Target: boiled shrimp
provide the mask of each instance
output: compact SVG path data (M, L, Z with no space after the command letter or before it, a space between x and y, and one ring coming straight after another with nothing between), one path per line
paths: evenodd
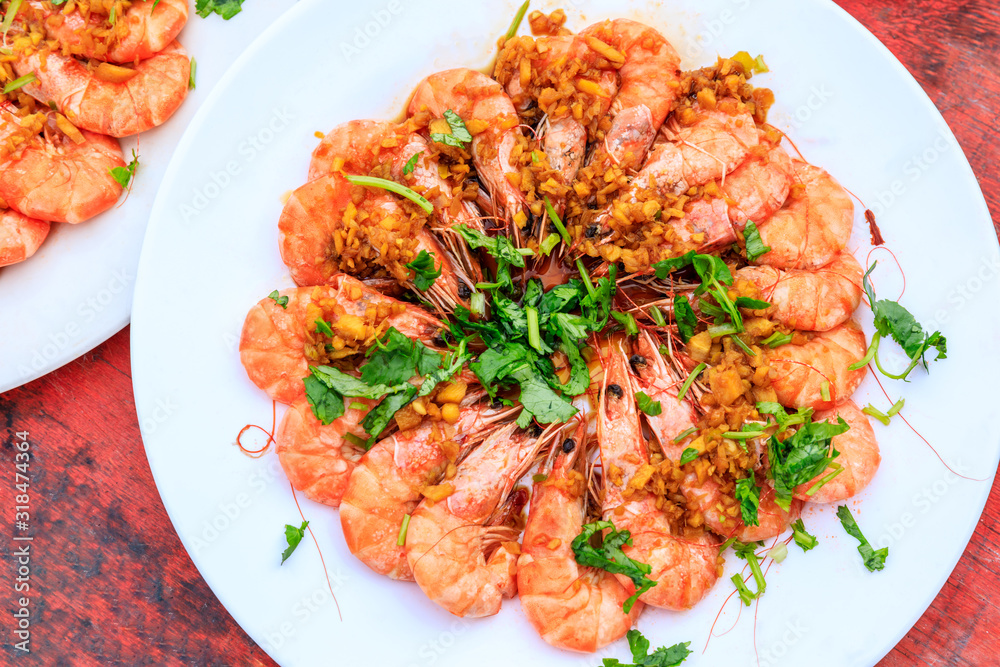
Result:
M763 245L771 247L770 251L758 259L756 263L787 269L795 268L808 269L824 266L845 249L851 234L854 217L854 203L845 189L824 170L799 160L792 160L796 180L802 192L794 193L779 210L769 218L757 223Z
M305 398L295 401L286 412L275 434L276 450L281 466L294 489L301 491L311 500L335 507L339 506L350 477L362 454L362 449L346 437L349 433L364 442L368 437L360 425L367 413L379 401L353 398L345 400L345 413L326 426L316 418Z
M495 409L482 400L484 392L469 392L461 403L458 421L453 425L425 421L415 428L396 433L377 442L359 461L347 485L340 508L340 517L346 543L351 553L377 573L399 580L413 581L413 575L403 546L398 544L398 538L406 515L412 513L420 500L422 490L441 481L447 471L484 437L497 421L511 414L511 409Z
M604 148L612 161L627 170L641 165L662 124L676 103L680 81L679 56L673 46L654 28L626 19L614 19L595 24L583 30L580 34L590 47L617 67L620 79L618 93L611 105L612 124L605 137Z
M745 162L728 177L722 189L729 203L729 220L736 228L742 230L748 221L759 222L767 219L780 209L787 199L794 179L794 171L790 156L781 146L767 140L763 130L761 134L760 144L768 149L763 155L753 156Z
M122 151L115 139L85 131L78 133L79 144L58 131L46 131L15 146L11 152L4 152L2 143L20 123L12 105L0 102L0 197L10 208L28 217L47 221L77 223L87 220L114 206L123 189L110 173L111 169L125 166Z
M831 410L814 413L813 422L825 422L836 423L839 416L850 426L848 431L831 439L831 448L839 452L839 456L833 462L842 467L843 471L821 487L812 495L807 495L810 488L820 480L835 470L829 468L814 479L796 488L795 497L805 501L824 504L840 502L858 494L871 482L881 462L879 447L869 419L853 401L848 401Z
M188 20L189 7L187 0L137 0L106 31L102 30L109 21L108 17L95 12L85 16L79 11L64 12L60 7L49 7L47 3L33 1L27 4L43 18L48 36L58 41L63 49L83 57L117 63L132 63L150 58L165 49L178 35ZM86 38L98 32L107 32L107 37Z
M49 233L51 226L49 222L27 217L11 210L0 210L0 267L12 265L31 257L39 248Z
M849 320L826 332L820 332L803 345L783 345L769 352L767 356L768 364L772 367L771 382L779 403L789 407L810 407L816 410L830 409L848 400L866 376L866 366L854 371L848 368L865 356L867 345L864 333L854 320Z
M622 609L630 595L616 577L603 570L582 566L577 562L571 546L586 521L588 442L587 421L581 421L572 439L555 445L539 472L546 479L535 482L533 494L523 539L522 552L517 564L517 586L521 608L544 640L555 647L582 652L593 652L623 637L636 621L643 607L643 602L636 602L627 615Z
M688 470L680 483L681 492L684 496L689 510L700 512L707 527L717 534L747 542L769 539L783 533L799 514L802 502L794 500L788 512L778 506L772 489L765 486L760 498L757 526L746 525L732 496L724 496L721 485L710 475L701 480L695 470ZM661 403L660 415L646 415L645 418L665 457L679 466L686 444L674 440L678 435L694 427L695 422L693 408L689 401L678 399L678 388L682 382L665 362L652 335L646 330L640 334L638 345L639 364L635 364L641 389L653 400Z
M431 343L443 326L441 322L421 309L376 292L354 278L340 274L327 286L286 290L280 294L289 298L285 308L268 297L253 306L246 318L240 340L240 358L251 381L279 403L291 404L304 396L303 378L309 373L310 357L315 351L308 350L309 337L317 335L315 321L321 317L328 319L336 337L327 343L343 346L336 354L351 354L369 346L392 326L408 337Z
M13 65L18 76L35 75L36 80L24 86L22 90L46 105L53 105L79 128L116 137L124 137L147 131L166 122L180 106L188 94L191 62L188 55L180 44L173 42L158 53L129 69L117 66L113 75L104 75L100 69L93 71L76 59L57 53L21 55Z
M652 566L649 578L658 583L639 597L648 605L676 610L689 609L705 595L717 579L718 542L707 533L690 539L672 535L669 519L656 505L656 498L644 491L631 492L627 483L641 467L649 463L649 454L637 413L634 388L628 368L628 358L621 341L612 341L608 359L604 363L604 379L598 414L598 438L605 477L602 509L605 519L612 522L618 530L630 530L634 545L624 547L625 553L635 560ZM628 577L618 576L630 595L635 589L634 583ZM609 478L621 475L620 484Z
M782 270L767 266L746 267L737 271L737 278L749 280L759 288L763 299L774 305L773 319L793 329L808 331L827 331L848 320L859 306L863 289L862 283L863 269L851 253L839 253L829 264L814 270Z
M412 514L406 537L406 554L416 582L430 599L457 617L481 617L497 614L504 599L516 594L516 563L519 550L517 530L506 525L514 486L532 464L544 442L510 424L498 429L469 454L450 483L454 490L448 497L437 502L422 501ZM498 515L500 525L493 525L491 519Z
M516 214L524 212L525 198L520 189L509 181L507 176L519 172L513 160L513 151L520 133L518 117L513 103L500 84L481 72L459 68L431 74L418 85L408 107L409 116L425 110L440 118L446 110L451 110L478 131L473 133L472 152L478 176L492 198L494 211L499 218L509 222Z

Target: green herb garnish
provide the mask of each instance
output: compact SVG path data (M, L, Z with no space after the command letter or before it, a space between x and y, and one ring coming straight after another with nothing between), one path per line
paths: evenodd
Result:
M281 565L287 560L296 549L303 537L306 529L309 525L309 521L304 521L299 528L292 525L285 525L285 536L288 547L283 551Z
M872 572L883 569L888 552L888 546L875 551L862 533L849 509L845 506L838 506L837 515L846 531L859 542L858 550L862 557L865 567Z
M634 583L636 591L623 605L623 611L628 614L641 594L656 585L655 581L648 578L652 568L649 565L632 560L622 551L621 546L633 544L629 530L617 531L610 521L599 521L584 525L581 533L572 541L571 546L577 562L582 565L598 568L614 574L621 574L629 577ZM593 547L590 540L599 535L599 544ZM600 531L609 530L606 535L600 536Z

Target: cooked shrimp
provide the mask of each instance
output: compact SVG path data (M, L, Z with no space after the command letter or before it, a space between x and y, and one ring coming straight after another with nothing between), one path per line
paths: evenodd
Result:
M442 272L426 294L439 308L447 312L456 304L462 302L461 294L467 293L469 279L459 271L428 228L420 226L409 248L403 242L401 230L409 225L410 217L390 194L380 189L355 187L340 174L335 173L306 183L293 192L285 204L279 222L279 247L282 259L289 268L293 280L300 286L327 284L345 270L360 272L368 262L380 264L400 283L410 285L410 275L404 264L413 261L422 249L434 255L435 267ZM350 250L356 257L347 255L345 260L345 250Z
M11 210L0 210L0 267L11 265L31 257L38 249L49 233L51 226L49 222L27 217Z
M482 402L484 391L468 393L460 405L459 420L453 425L425 422L413 429L396 433L379 441L362 457L350 478L340 508L340 517L346 543L353 554L375 572L399 580L414 580L403 546L398 545L398 539L405 516L413 512L421 498L421 491L440 482L447 470L487 434L487 429L500 419L510 415L511 409L492 409L487 402Z
M832 439L831 448L841 453L833 462L843 467L843 471L816 491L814 495L810 496L806 493L816 482L833 471L829 468L814 479L796 488L795 496L805 501L826 504L840 502L858 494L871 482L881 462L879 447L869 419L853 401L847 401L834 409L814 414L813 421L835 423L841 416L850 427L848 431Z
M787 199L794 179L794 171L790 157L782 147L766 140L765 133L761 131L760 145L770 147L764 155L751 157L728 177L722 189L730 203L729 214L730 220L738 229L742 229L748 221L758 222L765 220L781 208Z
M164 49L130 69L116 66L113 72L105 73L99 68L93 71L76 59L57 53L22 55L13 65L19 77L34 74L38 80L24 86L22 90L46 105L54 104L76 127L116 137L124 137L147 131L166 122L180 106L188 94L190 74L190 58L180 44L173 42Z
M349 479L362 453L362 449L344 436L351 434L364 441L369 437L359 425L366 414L378 401L353 398L345 400L345 414L326 426L316 418L306 399L298 399L287 410L275 434L276 449L280 464L293 487L302 492L311 500L335 507L339 506Z
M864 333L854 320L849 320L829 331L816 334L810 341L802 345L784 345L768 352L768 363L772 368L771 381L779 402L783 405L791 407L809 407L819 410L829 409L847 401L864 379L867 366L853 371L848 368L865 356L867 346Z
M827 331L848 320L860 304L863 288L862 283L863 269L851 253L840 253L826 266L813 270L800 270L792 269L785 271L768 266L746 267L737 271L737 278L752 281L760 290L764 299L776 307L772 317L777 321L793 329L808 331Z
M605 477L603 505L604 518L614 524L618 530L630 530L634 546L623 548L628 556L651 566L652 572L648 576L658 583L639 597L645 604L676 610L690 609L707 593L717 579L718 542L707 533L693 538L673 536L667 516L656 506L656 499L645 491L632 492L627 483L641 467L649 463L649 454L637 413L634 389L628 367L628 359L620 341L612 341L608 360L604 361L604 379L598 414L598 438ZM636 588L630 578L618 576L630 595ZM620 476L620 484L609 478Z
M605 137L604 148L613 161L624 169L637 168L643 161L661 126L677 100L680 79L679 56L671 44L654 28L628 19L614 19L595 24L582 31L580 35L593 50L619 68L620 83L618 93L611 106L612 124Z
M506 525L510 501L519 502L518 494L511 495L514 486L530 466L545 440L536 438L510 424L495 431L462 462L455 477L450 482L453 492L438 502L422 501L412 514L406 537L406 554L416 582L432 601L459 617L481 617L497 614L504 598L516 594L517 530ZM493 525L492 519L500 515L499 525Z
M329 286L285 290L280 294L289 298L285 308L270 298L265 298L253 307L246 317L240 340L240 357L249 378L274 400L290 405L304 396L303 378L309 373L310 360L315 362L327 344L342 346L333 354L345 356L367 347L392 326L408 337L431 342L443 326L440 321L419 308L380 294L352 277L341 275L334 278ZM327 320L336 335L332 340L317 332L315 321L321 318Z
M623 637L636 621L643 607L643 602L636 602L627 615L622 609L630 595L616 577L603 570L582 566L577 562L571 546L586 521L586 476L577 469L588 465L587 421L581 421L573 438L554 446L539 472L547 477L535 484L523 540L522 552L517 564L517 584L520 603L529 620L545 641L558 648L583 652L593 652Z
M132 63L150 58L166 48L177 36L187 22L189 9L187 0L137 0L106 30L107 36L89 38L107 25L109 17L95 12L85 17L79 10L66 13L59 7L47 8L47 3L33 1L27 4L46 18L44 24L49 36L58 41L63 49L80 56L117 63Z
M802 191L790 197L781 209L769 218L757 224L763 244L771 247L771 251L759 258L757 263L781 268L817 268L826 264L845 249L851 234L854 217L854 205L848 193L824 170L799 160L792 160L796 180L802 187Z
M473 136L472 152L478 176L489 192L497 215L509 221L517 214L524 211L525 201L523 193L507 179L507 175L519 172L512 158L517 136L520 132L518 116L511 100L498 82L476 70L460 68L431 74L418 85L408 107L410 116L424 109L441 118L446 110L451 110L464 120Z
M777 506L773 490L765 486L761 495L758 516L759 526L746 526L732 495L725 496L718 481L709 475L700 480L694 469L688 469L680 483L680 489L686 500L688 509L702 513L706 526L718 534L748 542L772 538L782 533L799 515L802 503L793 499L789 512ZM665 457L678 465L687 445L675 440L676 436L693 427L695 423L693 408L688 400L678 400L678 387L683 383L668 366L659 352L657 343L647 330L640 334L638 346L639 363L635 364L642 389L651 399L660 403L662 412L658 415L646 415L646 420Z
M114 206L123 190L110 173L111 168L126 166L121 149L115 139L85 131L80 132L81 143L76 143L61 133L47 130L44 134L32 137L7 154L0 147L0 198L11 208L28 217L56 222L80 223ZM6 136L10 128L17 127L19 121L11 105L0 102L0 137Z

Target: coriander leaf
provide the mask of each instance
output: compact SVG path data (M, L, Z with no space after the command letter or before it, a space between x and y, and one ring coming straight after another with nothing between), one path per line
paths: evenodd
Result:
M694 334L698 321L687 296L679 295L674 297L674 316L678 326L679 335L686 344Z
M763 244L758 228L753 221L748 221L744 230L746 253L748 261L755 262L762 256L770 252L772 248Z
M883 569L888 552L888 546L875 551L862 533L848 507L842 505L837 508L837 515L846 531L859 542L858 550L862 557L866 568L872 572Z
M621 549L622 545L632 545L632 538L629 530L617 531L610 521L598 521L582 526L582 532L572 541L571 546L576 560L579 564L604 570L614 574L622 574L629 577L634 583L637 592L623 604L623 611L628 614L640 595L658 583L646 576L652 572L649 565L632 560ZM600 543L597 547L591 546L591 538L605 529L611 531L600 538Z
M616 290L617 266L611 265L609 269L609 275L599 279L593 293L588 293L580 299L580 306L583 316L591 321L591 331L598 331L604 328L610 315L612 306L612 299Z
M801 519L797 519L791 526L793 531L793 537L796 544L806 552L817 546L817 538L807 532Z
M796 487L810 481L827 469L829 465L840 454L835 449L830 453L832 438L845 432L850 429L842 417L838 417L838 424L812 422L807 418L802 426L791 436L780 442L774 434L769 440L768 451L771 467L768 475L773 479L777 505L788 511Z
M289 296L279 296L278 290L274 290L271 294L268 295L268 298L274 301L278 305L282 307L283 309L287 309L287 305L289 301Z
M524 364L528 357L528 349L519 344L512 344L503 352L491 348L483 352L476 361L470 363L470 368L476 375L483 386L489 390L495 383L511 374L517 368Z
M461 235L471 249L484 249L497 260L501 260L517 268L525 268L525 262L524 257L507 237L503 236L491 237L463 225L456 225L453 229Z
M773 416L779 427L783 429L788 426L803 423L810 418L813 412L812 408L799 408L797 412L792 415L788 415L784 407L776 402L759 402L756 407L759 414Z
M680 464L683 465L692 461L696 460L700 454L698 450L693 448L686 448L683 452L680 459Z
M579 303L583 286L581 282L574 279L565 284L554 287L543 295L538 305L540 312L548 314L567 313L577 307Z
M699 254L694 256L691 263L704 283L709 283L716 282L728 285L733 285L733 277L729 268L722 259L714 255L703 255Z
M772 305L769 302L760 300L752 299L748 297L738 297L734 302L737 307L752 310L763 310L768 308Z
M734 497L740 504L742 519L746 526L759 526L759 520L758 513L760 502L760 489L752 478L745 478L737 481L735 488Z
M405 164L403 170L403 175L408 175L412 173L416 167L417 164L420 157L424 151L419 151L412 156Z
M398 410L409 404L417 393L417 387L407 383L403 391L389 395L368 413L362 423L364 430L371 436L365 445L366 450L370 448L385 429Z
M409 263L405 264L405 267L414 271L415 275L414 280L414 285L418 291L427 291L442 273L443 267L435 270L435 258L434 254L422 249L415 260Z
M567 357L570 367L570 376L565 385L559 386L564 395L577 396L586 392L589 388L591 380L590 371L586 361L580 353L579 349L575 345L564 340L560 348Z
M343 396L312 375L304 378L305 389L307 400L315 417L324 425L328 425L344 414L345 409Z
M560 336L565 341L571 341L575 343L586 338L588 334L592 329L590 328L591 322L582 316L563 313L557 313L551 317L552 327Z
M611 312L611 316L622 325L627 335L633 336L638 335L638 326L633 316L629 313Z
M697 253L693 250L681 256L660 261L652 265L655 271L656 277L661 280L667 278L671 272L690 266L694 258Z
M244 0L197 0L196 5L196 12L201 18L206 18L213 12L220 15L225 20L229 20L237 14L241 12Z
M311 376L321 382L327 387L334 390L343 396L357 398L377 399L390 393L398 393L406 388L402 385L412 386L405 382L394 386L379 384L369 385L361 379L349 375L336 368L325 366L310 367Z
M635 393L637 406L641 411L650 416L657 416L662 414L662 405L660 401L653 401L645 392L639 391Z
M648 654L650 643L638 630L630 629L627 634L627 638L634 663L628 664L622 663L617 659L603 658L603 667L679 667L686 659L691 652L688 648L691 642L684 642L668 647L657 648L652 654Z
M732 546L737 557L747 561L757 587L756 593L752 593L745 587L745 583L740 575L734 575L733 580L745 604L749 606L750 603L745 595L749 595L750 599L757 599L766 591L766 583L763 571L760 566L760 562L755 550L757 546L756 543L743 543L735 540Z
M139 166L138 155L133 148L132 155L132 160L124 167L113 167L109 169L109 173L116 182L124 189L129 188Z
M361 381L369 386L380 385L392 387L408 381L415 376L425 376L440 367L443 356L417 340L409 338L394 328L390 328L385 337L368 351L369 362L361 367Z
M467 128L463 120L452 109L446 109L443 115L448 124L450 129L450 134L438 133L432 133L430 136L433 141L455 147L464 148L466 144L472 141L472 137Z
M332 338L335 335L329 323L321 319L315 321L316 331L328 337Z
M281 565L288 559L298 546L304 536L305 531L309 524L308 520L303 522L299 528L292 525L285 524L285 536L288 547L283 551Z
M509 375L517 381L521 389L519 399L525 410L530 413L540 424L559 423L565 423L579 411L572 404L554 392L536 370L527 364L523 364Z

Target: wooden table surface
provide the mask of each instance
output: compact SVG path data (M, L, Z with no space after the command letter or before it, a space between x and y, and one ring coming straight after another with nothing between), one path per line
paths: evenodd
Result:
M218 665L273 665L269 657L237 626L201 578L173 530L154 485L142 447L132 394L129 355L129 332L127 328L93 351L39 380L1 395L4 460L14 461L15 432L28 431L32 446L31 477L33 534L31 655L13 650L12 617L5 612L2 661L7 664ZM1000 211L1000 144L996 132L1000 78L995 62L1000 53L1000 11L990 0L837 0L891 49L927 91L958 137L980 181L995 222ZM985 513L962 559L932 606L880 665L891 667L914 665L980 666L1000 663L1000 532L1000 485L994 484ZM4 579L15 570L9 541L2 548ZM14 506L12 485L4 483L3 494ZM12 594L4 598L4 610L14 610Z

